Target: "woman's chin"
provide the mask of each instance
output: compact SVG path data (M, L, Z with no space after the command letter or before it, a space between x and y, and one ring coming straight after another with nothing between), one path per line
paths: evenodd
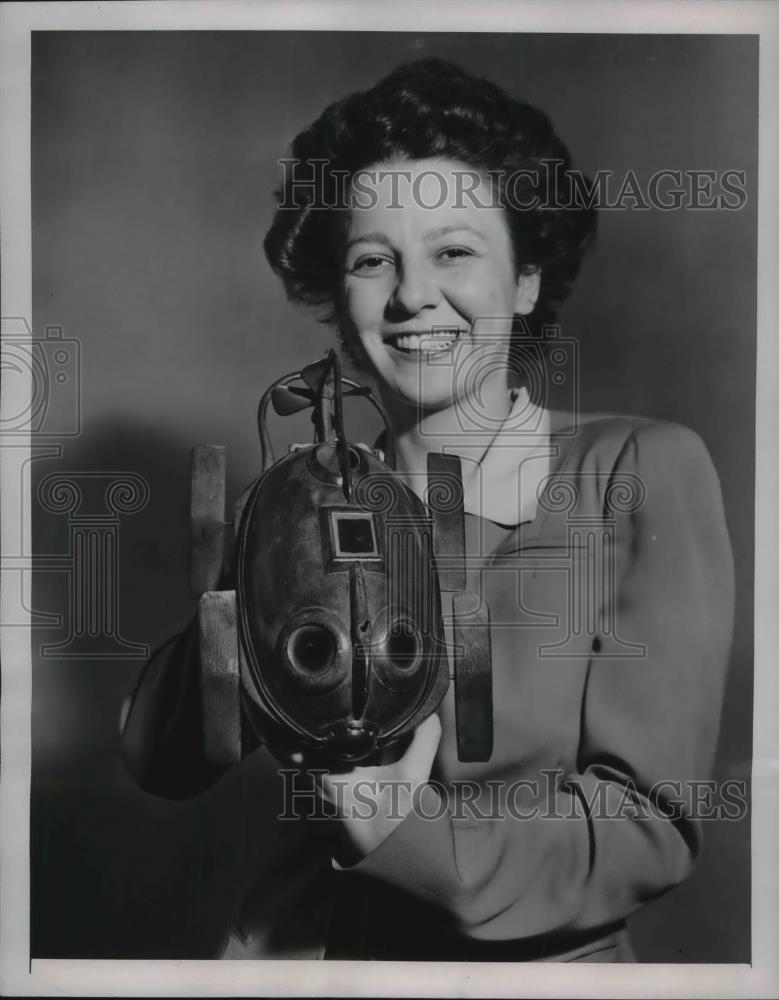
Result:
M389 410L412 412L420 419L435 413L451 409L455 403L450 388L441 392L421 392L418 384L415 388L395 386L385 397L389 403Z

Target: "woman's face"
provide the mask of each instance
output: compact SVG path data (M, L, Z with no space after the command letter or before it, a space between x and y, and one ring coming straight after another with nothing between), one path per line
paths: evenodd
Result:
M513 315L531 312L538 292L539 274L517 274L507 222L502 208L491 204L491 184L466 165L443 159L397 160L371 168L353 182L351 208L347 227L343 279L338 312L342 334L376 378L385 401L417 406L420 412L448 408L499 379L505 390L508 349Z

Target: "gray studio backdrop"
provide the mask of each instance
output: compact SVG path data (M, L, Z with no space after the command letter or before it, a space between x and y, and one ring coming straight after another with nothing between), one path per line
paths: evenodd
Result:
M255 404L267 382L323 354L329 332L287 303L261 252L281 157L292 137L334 98L369 85L401 62L428 54L450 58L546 109L583 171L634 171L644 180L660 169L745 171L748 197L740 211L607 211L601 214L599 241L561 318L564 334L579 339L584 408L638 413L688 424L705 439L721 476L737 570L737 625L716 776L749 780L751 757L753 521L757 156L757 39L746 37L310 33L36 32L32 40L33 328L53 360L57 336L66 343L69 374L63 385L52 380L51 420L35 440L44 447L32 462L35 559L33 655L32 928L35 956L207 957L264 850L258 819L261 773L242 764L202 799L177 805L142 795L123 770L116 741L119 705L139 674L142 653L188 622L195 608L187 587L189 453L194 443L226 444L232 498L258 471ZM749 817L739 822L708 824L704 859L692 879L631 920L638 953L644 961L749 961ZM117 555L91 582L73 552L81 544ZM296 420L275 428L279 442L308 438L310 426ZM85 588L97 587L106 605L84 624ZM78 511L62 492L62 482L76 483L83 494ZM106 484L125 477L124 498L106 500Z

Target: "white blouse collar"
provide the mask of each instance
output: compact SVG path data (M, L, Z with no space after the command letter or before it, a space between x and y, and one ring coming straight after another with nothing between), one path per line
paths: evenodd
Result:
M457 454L461 457L465 512L505 525L516 525L533 520L536 513L540 488L549 475L552 452L550 438L550 412L531 401L527 387L511 389L512 407L507 417L485 449L485 441L466 438L455 447L446 449L448 453Z

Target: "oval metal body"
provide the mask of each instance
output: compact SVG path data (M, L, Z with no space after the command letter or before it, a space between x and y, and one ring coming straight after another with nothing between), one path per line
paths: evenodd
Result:
M426 507L377 456L350 445L346 451L351 471L351 496L345 499L336 442L324 442L297 450L275 464L257 481L242 515L238 541L237 592L247 714L261 739L320 749L329 760L363 761L417 727L439 705L448 685L448 665L443 638L440 594L433 554L432 524Z

